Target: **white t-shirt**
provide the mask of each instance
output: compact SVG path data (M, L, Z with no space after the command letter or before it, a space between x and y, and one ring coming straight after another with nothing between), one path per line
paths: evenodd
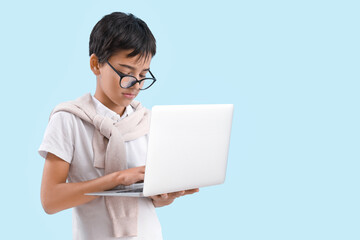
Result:
M49 122L44 135L43 141L40 146L38 151L41 156L46 158L48 151L71 164L70 165L67 182L81 182L97 178L104 175L104 169L98 169L93 166L93 160L92 139L94 131L94 126L67 112L59 112L54 114ZM104 197L99 198L82 205L73 208L73 239L80 240L100 240L120 239L113 237L112 223L105 204ZM138 205L138 237L120 238L123 240L157 240L162 239L161 227L152 201L148 198L139 198ZM148 138L147 135L132 141L125 142L126 154L129 168L145 165ZM116 121L119 121L133 112L131 105L127 107L122 117L105 106L94 97L92 97L97 113L110 118Z

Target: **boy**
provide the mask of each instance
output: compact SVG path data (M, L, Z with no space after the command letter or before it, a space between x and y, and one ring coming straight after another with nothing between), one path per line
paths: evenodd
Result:
M139 102L134 101L140 90L148 89L156 80L154 76L150 71L150 62L156 51L156 44L155 39L145 22L131 14L125 14L118 11L103 17L94 27L91 34L89 43L90 65L92 72L96 75L97 83L94 96L88 94L74 101L58 105L52 113L39 152L45 159L41 190L41 202L46 213L51 214L73 207L73 239L80 239L162 239L161 228L154 208L164 206L173 202L175 198L199 191L196 189L144 198L101 197L84 195L85 193L102 191L114 188L119 185L130 185L144 179L149 113Z

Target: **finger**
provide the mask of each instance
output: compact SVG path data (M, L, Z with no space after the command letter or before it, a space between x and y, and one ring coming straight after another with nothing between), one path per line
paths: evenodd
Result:
M139 183L143 183L144 181L144 175L143 173L140 173L133 175L131 181L132 182L128 185Z
M177 197L183 196L185 193L185 191L178 191L180 192L176 192L175 196L176 194L176 198Z
M185 193L185 191L181 191L177 192L173 192L168 194L169 196L169 198L173 198L173 199L184 195Z
M169 197L168 194L162 194L159 196L163 199L167 199Z
M138 166L138 171L142 173L145 173L145 166L140 166L139 168Z
M184 192L181 196L189 195L194 193L199 192L199 189L192 189L183 191Z
M199 192L199 188L194 189L186 190L184 195L191 194L198 192Z
M138 176L138 181L143 181L144 179L144 173L140 174Z
M161 194L157 195L154 195L149 197L155 200L160 200L167 199L168 198L167 194Z

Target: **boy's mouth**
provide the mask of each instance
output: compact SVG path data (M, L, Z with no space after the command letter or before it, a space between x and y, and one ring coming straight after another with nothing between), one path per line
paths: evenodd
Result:
M129 99L134 99L136 95L137 94L131 93L123 93L124 96Z

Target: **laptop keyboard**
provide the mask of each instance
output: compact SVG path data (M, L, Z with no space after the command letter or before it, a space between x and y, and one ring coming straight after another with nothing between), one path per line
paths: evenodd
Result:
M143 188L135 188L137 189L132 189L120 190L115 193L121 193L136 192L143 192Z

